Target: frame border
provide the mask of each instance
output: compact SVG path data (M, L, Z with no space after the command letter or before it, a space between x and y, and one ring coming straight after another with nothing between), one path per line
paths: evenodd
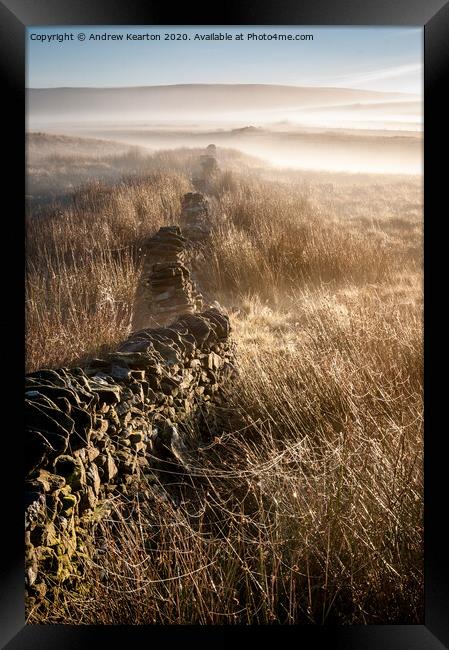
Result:
M11 260L3 256L7 308L16 301L17 307L1 319L4 333L9 335L5 349L8 380L5 398L5 412L11 416L11 425L4 428L3 443L6 448L2 470L11 469L4 486L3 512L5 549L0 562L0 646L12 650L32 648L73 650L121 640L131 648L147 639L152 643L179 644L195 647L237 641L276 640L271 635L308 646L318 643L341 650L373 650L377 648L392 650L439 650L449 647L449 584L445 522L439 498L445 491L447 466L443 435L439 434L437 419L438 405L444 404L442 383L429 369L433 357L441 355L442 321L437 312L437 301L430 299L442 274L443 255L436 254L436 242L443 243L443 219L437 217L448 200L441 194L447 177L445 166L436 164L438 153L443 161L448 154L442 137L447 131L448 102L447 98L449 23L449 4L442 0L377 0L346 0L345 4L336 5L332 0L314 0L306 5L289 0L271 4L265 0L251 6L234 1L213 8L183 7L174 15L173 8L139 0L91 0L86 4L67 0L3 0L0 4L0 66L7 107L4 133L9 138L7 165L14 173L15 193L10 195L11 209L4 214L12 220L7 225L7 235L12 230L15 254ZM25 155L20 143L24 142L25 72L25 27L35 25L168 25L175 16L178 25L349 25L424 26L424 109L426 117L424 143L425 274L424 285L426 296L424 316L436 334L424 340L425 360L425 625L223 627L219 626L103 626L26 625L23 593L24 558L21 462L12 459L22 458L23 429L21 391L17 389L23 385L24 349L24 307L22 298L24 271L24 222L18 217L23 214L25 187L24 179ZM8 345L13 331L14 345Z

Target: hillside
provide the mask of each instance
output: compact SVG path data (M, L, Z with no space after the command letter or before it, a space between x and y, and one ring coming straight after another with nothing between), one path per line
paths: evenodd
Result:
M293 111L335 107L360 103L375 108L379 104L418 100L414 95L339 88L283 86L255 84L187 84L179 85L108 88L31 88L26 91L29 128L35 128L40 124L52 123L109 121L123 124L131 120L179 120L183 121L202 118L211 121L245 119L245 114L250 114L254 117L270 121Z

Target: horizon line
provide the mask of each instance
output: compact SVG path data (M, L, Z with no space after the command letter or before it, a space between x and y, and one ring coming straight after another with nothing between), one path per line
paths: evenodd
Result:
M206 83L202 82L193 82L189 83L167 84L155 84L112 86L25 86L25 90L70 90L74 89L93 90L107 90L130 89L157 88L182 87L189 86L256 86L286 88L301 88L339 90L347 90L383 94L397 94L415 96L420 96L419 93L408 92L404 91L376 90L364 88L354 88L343 86L325 86L301 84L301 85L294 84L258 83L210 82Z

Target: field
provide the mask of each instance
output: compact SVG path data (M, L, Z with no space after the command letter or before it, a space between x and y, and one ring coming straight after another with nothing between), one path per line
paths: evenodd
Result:
M99 525L93 551L85 557L85 592L58 591L50 619L29 622L170 624L325 623L359 624L422 623L423 617L422 189L420 176L338 173L277 168L237 150L218 147L221 175L210 204L214 230L210 241L193 259L202 291L216 300L231 318L239 377L227 390L227 410L218 417L209 443L191 456L188 469L175 467L169 489L148 478L146 501L116 501L112 515ZM77 365L112 348L129 334L134 297L141 269L143 241L162 225L178 223L182 194L191 190L190 177L201 148L181 148L154 152L109 142L32 133L28 137L28 185L26 311L26 370Z

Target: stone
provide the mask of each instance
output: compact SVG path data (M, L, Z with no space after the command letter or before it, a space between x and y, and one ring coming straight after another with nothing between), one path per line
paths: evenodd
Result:
M106 472L106 479L108 482L112 480L117 474L118 473L118 469L114 460L110 454L107 455Z
M25 446L25 452L24 456L25 466L25 474L28 476L32 474L36 468L45 465L49 458L54 455L55 449L46 437L41 432L30 429L26 429ZM59 444L54 446L62 451L66 450L69 440L61 437Z
M109 424L109 420L105 419L100 416L96 416L95 423L95 433L99 434L103 434L107 432Z
M208 368L214 370L214 369L218 369L220 368L222 364L222 360L220 356L214 352L210 352L208 356Z
M132 371L127 367L115 364L114 363L111 367L110 373L113 378L119 380L125 380L132 376L131 375Z
M101 381L97 374L95 377L90 380L89 385L92 391L98 395L99 401L109 405L114 404L120 402L120 389L118 385L114 384L109 384L103 380Z
M59 489L65 486L66 482L65 478L56 474L53 474L47 470L40 469L38 475L35 479L36 482L40 484L45 492L51 492Z
M54 466L57 473L64 477L67 483L71 488L73 492L81 491L86 485L86 474L84 466L80 460L68 455L60 455L55 459Z
M130 451L121 450L116 453L116 459L118 464L119 472L122 474L133 474L136 468L136 458Z
M99 474L98 469L95 463L89 465L86 471L86 478L87 484L91 486L94 492L95 496L98 496L101 486L101 482Z
M67 442L74 429L74 422L72 418L62 411L54 404L50 406L38 397L32 401L27 399L25 401L25 424L32 427L34 431L40 431L52 445L54 442L57 450Z
M61 509L61 513L65 516L69 516L72 514L77 503L76 495L72 494L69 492L64 492L66 493L61 493L60 497Z
M128 437L129 441L134 445L144 440L144 434L141 432L133 432L128 435Z
M71 416L75 423L74 430L71 440L71 445L72 451L88 444L90 437L90 432L92 428L92 418L89 412L76 406L72 406L71 412Z
M79 505L79 509L81 515L87 511L85 510L94 510L95 506L96 506L98 501L97 496L93 487L89 485L82 491Z
M214 189L214 182L218 175L218 170L219 172L216 156L217 151L215 145L208 145L204 154L200 156L198 170L192 178L192 184L198 192L205 192L212 193Z

